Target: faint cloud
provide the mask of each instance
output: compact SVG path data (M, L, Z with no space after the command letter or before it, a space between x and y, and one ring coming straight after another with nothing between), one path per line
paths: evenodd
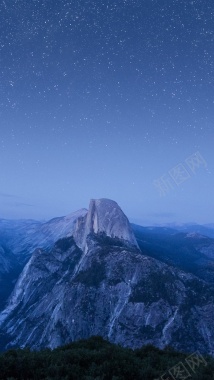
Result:
M13 194L0 192L0 197L5 198L13 198L16 199L21 197L18 196Z
M34 207L34 205L28 203L17 201L23 197L18 196L13 194L0 192L0 198L1 198L5 199L4 204L9 205L13 207Z
M16 202L14 206L17 207L24 207L22 206L27 207L34 207L34 205L26 203L20 202Z
M167 212L163 212L161 213L153 213L148 216L151 216L157 218L169 218L176 217L176 213Z

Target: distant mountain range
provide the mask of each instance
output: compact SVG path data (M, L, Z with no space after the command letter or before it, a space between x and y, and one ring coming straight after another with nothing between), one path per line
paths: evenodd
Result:
M209 238L214 238L214 224L204 224L204 225L188 223L186 224L177 224L173 223L175 224L169 224L164 227L166 227L175 229L177 231L187 232L200 234L206 236L211 237Z
M55 347L80 338L87 338L92 335L100 335L115 343L134 348L150 343L162 348L169 344L179 350L192 352L196 350L214 355L214 329L213 325L214 305L214 240L209 235L212 228L201 226L208 231L207 235L193 229L180 231L174 228L160 227L144 227L130 224L128 220L116 202L106 199L90 201L89 210L83 209L66 217L57 218L45 223L30 220L24 221L14 221L0 220L0 261L1 265L0 278L2 288L6 289L1 295L0 334L1 349L17 346L22 347L29 346L35 349L43 347ZM12 289L12 293L5 304L7 298Z
M214 285L214 239L196 232L184 232L169 228L163 227L144 227L132 224L132 227L141 250L145 254L162 261L167 264L193 274L209 283Z

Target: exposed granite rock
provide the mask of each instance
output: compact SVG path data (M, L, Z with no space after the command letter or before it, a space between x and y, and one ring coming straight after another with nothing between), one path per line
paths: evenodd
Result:
M26 263L36 248L40 247L46 249L51 248L56 241L61 238L72 235L75 222L78 218L82 217L87 214L87 209L82 209L62 217L57 217L45 222L40 222L33 220L8 220L0 219L0 235L5 246L15 254L20 262Z
M10 250L3 246L0 246L0 310L4 308L5 306L6 301L14 287L14 285L16 281L21 270L20 266L17 260L17 258Z
M131 227L127 218L116 202L108 199L97 199L99 200L92 199L90 202L88 213L83 217L78 218L75 223L74 232L74 238L78 246L83 250L87 250L86 241L88 235L91 234L104 233L108 236L114 238L116 237L120 239L125 243L138 247L138 245Z
M50 252L40 249L35 251L22 273L11 296L7 307L0 315L0 327L8 341L7 347L18 346L29 346L35 349L43 347L54 347L75 340L93 335L101 335L113 342L134 348L150 343L163 347L169 344L179 350L207 352L214 355L214 336L213 317L214 313L213 296L213 289L207 284L193 275L167 265L140 252L130 231L130 226L113 201L108 211L106 204L110 205L109 201L92 201L87 215L77 221L74 236L59 240ZM109 219L107 215L114 215L117 226Z

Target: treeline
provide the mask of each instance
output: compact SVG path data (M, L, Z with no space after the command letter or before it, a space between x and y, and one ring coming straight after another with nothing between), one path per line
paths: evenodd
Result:
M174 379L185 379L188 371L190 379L197 380L214 380L214 359L206 356L202 356L198 353L194 353L193 355L176 352L170 347L161 350L150 345L141 348L133 350L109 343L100 337L92 337L86 340L81 340L53 350L47 349L39 351L32 351L29 349L13 349L3 353L0 356L0 379L15 380L28 380L32 379L39 380L60 380L135 380Z

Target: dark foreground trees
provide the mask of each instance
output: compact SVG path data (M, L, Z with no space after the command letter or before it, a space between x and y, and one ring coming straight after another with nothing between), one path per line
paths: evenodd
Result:
M52 350L47 349L37 352L26 349L10 350L0 355L0 379L16 380L28 380L32 379L39 380L102 380L152 380L160 378L167 378L171 380L169 370L180 365L182 369L187 368L187 359L190 354L179 353L169 348L162 350L149 345L136 350L133 350L112 344L104 340L100 337L92 337L86 340L83 340ZM192 363L194 367L194 372L189 366L188 368L192 380L214 380L214 359L209 357L201 356L197 353ZM183 372L183 377L178 377L178 379L185 378Z

